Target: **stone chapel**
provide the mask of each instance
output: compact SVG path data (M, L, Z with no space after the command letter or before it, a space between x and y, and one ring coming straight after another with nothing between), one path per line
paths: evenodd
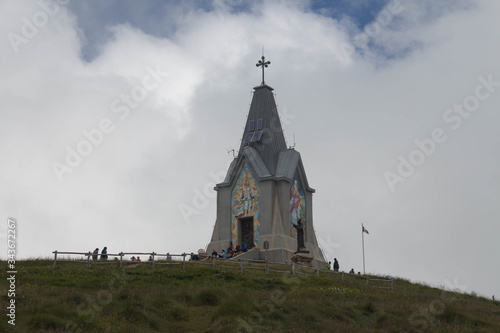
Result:
M254 88L253 95L238 154L230 165L224 181L216 185L217 197L217 211L216 220L212 236L206 252L211 254L214 249L219 252L233 246L246 244L249 251L235 257L243 259L267 259L271 262L290 263L296 253L304 253L312 259L310 265L316 268L325 268L327 263L317 241L314 229L312 198L315 190L309 185L300 153L293 148L287 148L272 88L264 82L264 69L271 63L263 56L256 65L262 67L262 84ZM297 233L297 223L301 219L303 227L302 231L304 248L298 250Z

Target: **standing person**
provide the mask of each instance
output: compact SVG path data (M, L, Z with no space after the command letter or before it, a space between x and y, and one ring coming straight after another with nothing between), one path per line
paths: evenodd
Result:
M104 247L101 253L101 260L107 260L108 256L107 255L107 247Z
M96 248L93 252L92 256L93 260L97 260L98 258L99 248Z
M327 270L331 270L331 261L329 261L327 265Z
M340 267L338 262L336 257L335 259L334 257L334 263L333 268L334 266L334 271L337 272L339 271L339 267Z

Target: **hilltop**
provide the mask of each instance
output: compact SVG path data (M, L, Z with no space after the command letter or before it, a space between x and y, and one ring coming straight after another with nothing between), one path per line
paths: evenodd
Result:
M394 279L394 291L366 285L365 280L356 276L347 276L342 280L339 274L322 274L318 277L277 273L266 274L256 270L245 270L243 274L238 270L189 265L183 271L182 266L158 266L154 268L146 264L129 264L120 269L117 265L93 265L89 268L82 263L60 263L53 269L51 260L30 260L17 262L16 291L16 332L260 332L496 332L500 331L500 303L472 295L446 291L401 279ZM10 301L7 296L8 286L4 279L2 283L2 297L4 306ZM0 331L13 331L5 316L0 325Z

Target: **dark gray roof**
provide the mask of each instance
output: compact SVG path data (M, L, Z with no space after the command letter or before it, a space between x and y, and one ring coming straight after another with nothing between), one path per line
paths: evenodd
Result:
M304 168L302 162L300 153L293 149L287 149L287 150L280 152L278 162L276 174L275 176L276 180L282 180L284 179L292 183L297 167L301 170L303 181L303 185L310 191L314 193L316 191L309 186Z
M245 156L253 168L256 173L258 178L262 180L262 179L271 178L272 176L269 171L266 165L258 151L254 148L249 146L247 146L243 148L243 156Z
M294 176L296 170L297 164L300 159L300 153L299 153L293 149L290 149L283 151L279 154L276 176L277 179L286 179L291 182Z
M251 146L257 149L270 174L275 175L279 152L287 149L285 140L273 93L273 88L266 85L262 85L254 88L254 92L239 152L239 155L243 154L245 146ZM251 142L245 142L248 133L262 131L262 136L259 141ZM257 125L260 119L262 119L262 129L258 129ZM252 131L250 124L253 120L254 128Z
M245 146L240 154L231 163L226 176L224 182L216 185L215 189L231 185L234 179L238 176L237 173L242 163L247 162L252 171L252 172L259 181L271 179L276 180L285 180L289 182L292 182L297 168L300 168L304 183L305 188L312 192L316 191L309 186L301 158L300 153L293 149L288 149L280 152L278 157L276 175L271 175L266 166L257 149L249 146Z
M234 178L238 176L236 173L240 169L236 167L238 167L244 158L249 164L249 166L255 175L258 180L274 179L274 178L269 172L263 160L258 152L254 147L246 146L240 154L231 163L226 176L224 182L216 185L216 188L227 186L231 184Z
M227 185L231 183L231 179L236 167L238 164L238 158L235 158L231 163L228 170L225 178L223 183L217 184L217 187L224 184Z
M237 173L244 161L248 163L255 177L260 181L269 179L278 180L285 180L292 182L296 169L300 168L304 182L304 186L310 191L314 192L315 190L309 187L301 159L300 154L293 149L287 149L283 132L273 93L273 88L266 85L262 85L255 88L238 156L234 159L229 168L226 176L224 182L216 185L215 189L231 185L237 176ZM262 128L257 127L260 119L262 123ZM258 132L262 131L262 136ZM245 138L251 138L246 141ZM260 135L254 136L255 133Z

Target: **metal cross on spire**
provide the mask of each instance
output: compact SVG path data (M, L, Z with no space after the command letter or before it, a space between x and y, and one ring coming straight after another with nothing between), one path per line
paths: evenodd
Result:
M267 68L270 63L270 61L266 61L265 58L265 56L263 55L256 65L256 67L262 67L262 81L261 85L265 85L264 76L264 68Z

